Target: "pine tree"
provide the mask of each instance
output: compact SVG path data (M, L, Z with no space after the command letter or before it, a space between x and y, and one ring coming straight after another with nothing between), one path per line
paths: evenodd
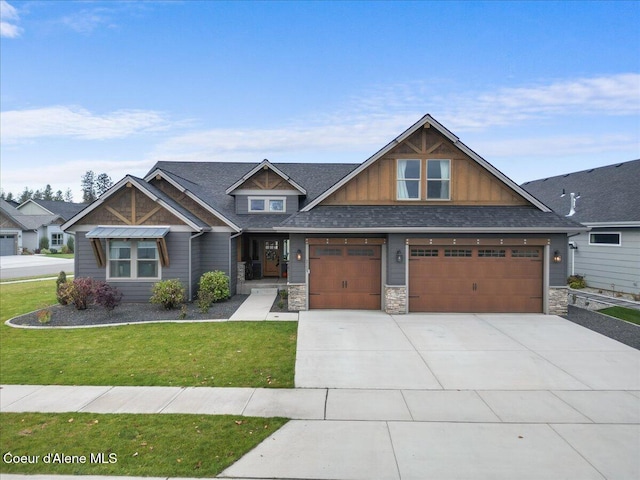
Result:
M89 170L82 176L81 181L81 187L83 194L83 203L90 203L94 201L97 197L95 187L95 175L93 171Z
M101 173L96 177L95 184L95 191L98 197L108 190L112 185L113 187L113 182L110 176L105 173Z

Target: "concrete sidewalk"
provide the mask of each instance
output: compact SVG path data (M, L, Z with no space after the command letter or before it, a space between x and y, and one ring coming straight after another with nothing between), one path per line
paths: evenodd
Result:
M231 321L298 321L298 314L291 312L270 312L271 308L277 296L278 292L277 288L267 288L265 289L252 289L252 293L249 296L229 319Z

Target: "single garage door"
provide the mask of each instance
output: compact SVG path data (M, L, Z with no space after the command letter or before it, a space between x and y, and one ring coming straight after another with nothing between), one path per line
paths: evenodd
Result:
M309 300L311 309L366 309L379 310L381 306L381 247L377 245L310 245Z
M417 312L542 312L543 269L542 264L543 252L542 247L472 246L410 246L409 270L409 311Z
M15 235L0 235L0 256L4 256L13 255L17 254L15 244L16 246L15 239Z

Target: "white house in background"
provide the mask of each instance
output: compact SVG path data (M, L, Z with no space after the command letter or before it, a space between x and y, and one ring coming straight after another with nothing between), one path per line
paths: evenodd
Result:
M640 293L640 159L607 166L580 171L524 183L521 187L553 209L556 213L564 215L589 227L589 231L579 233L569 237L568 275L576 274L585 276L586 282L590 287L636 294Z

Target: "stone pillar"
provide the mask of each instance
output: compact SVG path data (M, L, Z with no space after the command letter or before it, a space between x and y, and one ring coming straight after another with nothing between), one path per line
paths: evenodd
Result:
M385 312L389 314L405 314L407 311L407 287L403 285L401 286L394 286L384 285L385 303Z
M237 262L236 277L236 292L242 292L245 282L245 263L247 262L241 261Z
M294 284L290 283L287 285L288 289L288 307L290 311L303 311L308 309L307 303L306 288L306 284Z
M549 302L549 314L554 315L566 315L568 310L568 287L550 287L548 296Z

